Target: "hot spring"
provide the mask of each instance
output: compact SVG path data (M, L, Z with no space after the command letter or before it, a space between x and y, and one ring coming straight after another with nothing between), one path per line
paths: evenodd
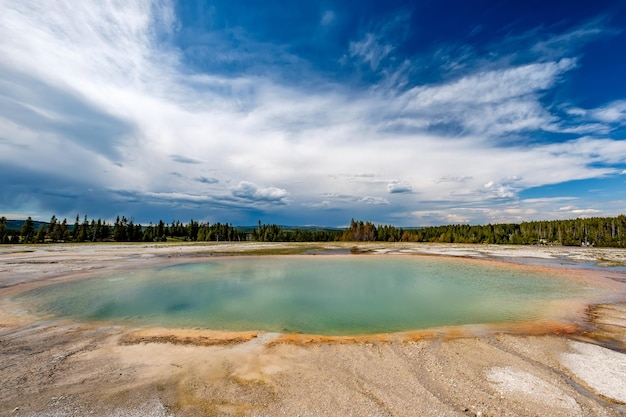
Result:
M600 291L576 280L503 264L472 262L462 260L408 256L301 256L227 257L118 272L45 286L23 293L18 300L34 310L57 317L151 326L199 328L239 331L250 330L337 335L388 333L448 326L542 320L553 313L555 302L581 302L598 296Z

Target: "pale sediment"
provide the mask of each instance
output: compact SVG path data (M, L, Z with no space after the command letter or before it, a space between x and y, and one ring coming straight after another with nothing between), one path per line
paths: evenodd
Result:
M65 321L48 321L22 310L9 299L13 294L36 285L104 269L137 267L144 263L164 262L173 257L242 253L248 250L291 248L299 245L65 245L0 247L0 311L0 415L31 416L99 415L103 416L306 415L451 415L545 415L564 416L589 415L618 416L626 412L624 390L626 347L626 307L617 301L626 299L621 274L599 271L614 279L616 296L613 304L592 307L588 312L589 324L583 329L571 323L555 322L539 331L531 324L506 327L471 326L389 335L337 338L306 335L286 335L258 332L230 333L188 329L139 329ZM406 245L367 245L359 248L373 253L448 255L485 259L510 258L517 256L590 262L595 258L622 264L626 258L626 251L582 248L544 248L455 245ZM587 272L578 270L575 279L586 279ZM330 249L351 247L329 244Z

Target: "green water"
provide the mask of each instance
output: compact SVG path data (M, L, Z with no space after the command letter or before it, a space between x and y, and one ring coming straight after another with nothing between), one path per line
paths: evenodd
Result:
M142 269L52 285L27 292L21 296L22 301L40 311L63 317L171 327L197 327L221 330L255 330L315 333L331 335L376 333L423 329L436 326L506 322L541 318L541 311L550 300L587 298L596 291L556 277L548 277L503 266L491 266L459 261L408 257L355 256L343 257L325 256L293 257L225 258L203 262L185 263L151 269Z

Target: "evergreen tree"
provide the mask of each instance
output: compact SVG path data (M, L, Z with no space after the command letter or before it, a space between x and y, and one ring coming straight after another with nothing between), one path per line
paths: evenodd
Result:
M0 216L0 244L5 243L7 243L7 236L6 229L7 221L6 217L2 216L1 218Z
M78 240L78 237L80 225L79 220L80 222L80 215L78 214L77 213L74 225L72 229L72 236L73 240Z
M55 215L53 215L50 220L48 227L48 236L51 240L56 241L56 229L58 225L57 223L57 219Z
M98 233L97 225L94 219L92 219L89 232L90 238L91 241L94 242L96 241L97 231Z
M166 239L166 227L163 221L161 220L160 219L156 229L156 232L155 232L157 240L161 241L165 241Z
M189 240L195 241L198 240L199 224L200 223L196 222L192 219L187 227L187 233Z
M123 215L121 221L119 216L118 214L113 229L113 239L118 242L127 241L127 220Z
M75 240L79 242L83 242L87 240L89 235L89 225L88 220L86 215L85 215L83 223L79 226L74 225L76 226L75 227L78 231L74 235L76 235Z
M44 243L46 235L46 229L45 225L41 224L39 228L35 237L35 241L38 243Z
M34 223L31 217L29 216L24 222L21 229L20 233L21 241L24 243L32 243L34 236L35 231L34 230Z
M149 224L143 232L142 235L142 241L146 242L150 242L154 241L154 227L151 221Z
M68 229L67 219L65 217L64 219L58 228L58 232L59 238L58 240L62 241L66 241L70 239L72 237L71 236Z

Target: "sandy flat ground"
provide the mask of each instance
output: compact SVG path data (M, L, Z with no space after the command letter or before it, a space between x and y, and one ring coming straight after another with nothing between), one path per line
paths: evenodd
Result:
M479 416L617 416L626 414L626 251L609 249L475 245L393 244L318 244L314 248L343 252L350 250L391 256L400 255L452 256L543 268L559 268L559 273L612 289L614 296L611 301L590 307L578 320L551 323L450 328L400 334L338 338L256 332L232 333L192 329L132 328L39 317L11 298L20 291L59 280L77 279L88 274L198 257L307 249L310 245L286 244L224 243L216 244L110 244L0 246L0 415L15 416L298 416Z

